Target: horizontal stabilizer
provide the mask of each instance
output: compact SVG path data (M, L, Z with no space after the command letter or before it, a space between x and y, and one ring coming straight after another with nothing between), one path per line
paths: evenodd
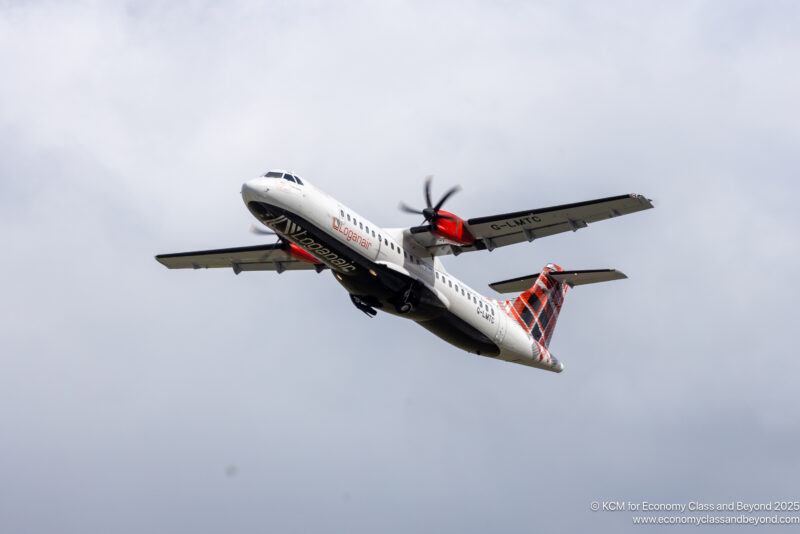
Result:
M550 274L551 277L561 282L567 283L571 287L582 285L624 279L628 278L625 274L615 269L600 269L596 270L564 271Z
M628 278L625 274L614 269L599 269L597 270L581 270L550 272L549 276L556 280L567 284L571 287L575 286ZM539 276L538 273L489 284L490 287L499 293L504 293L521 292L530 288L536 281Z

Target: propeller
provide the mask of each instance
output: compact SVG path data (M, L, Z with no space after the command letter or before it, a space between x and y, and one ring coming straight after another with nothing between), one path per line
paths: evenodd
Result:
M432 224L438 219L443 218L453 220L452 216L445 214L441 214L440 210L443 205L452 195L460 190L460 186L455 186L448 190L435 205L432 204L430 190L433 176L427 176L425 180L424 193L427 206L424 210L419 210L412 208L401 201L399 208L408 213L423 215L426 222Z

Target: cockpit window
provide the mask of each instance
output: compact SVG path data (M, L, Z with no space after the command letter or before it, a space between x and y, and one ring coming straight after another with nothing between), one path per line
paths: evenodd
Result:
M300 185L303 185L303 183L299 177L286 173L283 177L285 179L289 181L294 182Z
M284 173L279 172L271 171L262 176L272 178L281 178L283 174Z

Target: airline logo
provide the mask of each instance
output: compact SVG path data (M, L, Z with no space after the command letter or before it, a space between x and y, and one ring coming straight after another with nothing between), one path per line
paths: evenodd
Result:
M320 243L307 234L306 230L286 217L282 215L275 218L263 221L268 225L294 242L302 248L331 267L342 272L350 272L356 270L356 266L348 260L340 256L335 252L329 249L324 243Z
M372 242L358 234L348 226L347 226L338 218L334 217L332 221L332 228L343 235L348 242L355 242L366 250L368 250L372 246Z

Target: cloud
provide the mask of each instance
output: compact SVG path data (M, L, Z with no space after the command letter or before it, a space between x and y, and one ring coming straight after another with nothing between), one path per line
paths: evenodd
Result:
M631 518L589 512L593 499L772 500L792 493L799 468L791 453L798 417L792 325L799 238L791 204L796 195L798 128L792 112L798 88L798 9L788 4L674 3L667 6L460 2L322 3L41 3L5 3L0 10L0 209L5 249L0 368L0 424L9 431L0 448L0 526L7 531L276 530L521 531L539 528L620 532ZM383 315L368 322L329 275L166 271L151 258L159 252L254 244L239 184L271 167L290 168L377 223L402 227L418 222L394 209L399 200L419 205L423 176L433 173L435 194L458 182L465 188L447 205L465 218L636 191L654 199L656 209L524 246L446 259L446 267L473 287L539 270L549 260L574 268L617 267L631 280L570 290L551 349L568 367L558 376L463 354L411 323Z

